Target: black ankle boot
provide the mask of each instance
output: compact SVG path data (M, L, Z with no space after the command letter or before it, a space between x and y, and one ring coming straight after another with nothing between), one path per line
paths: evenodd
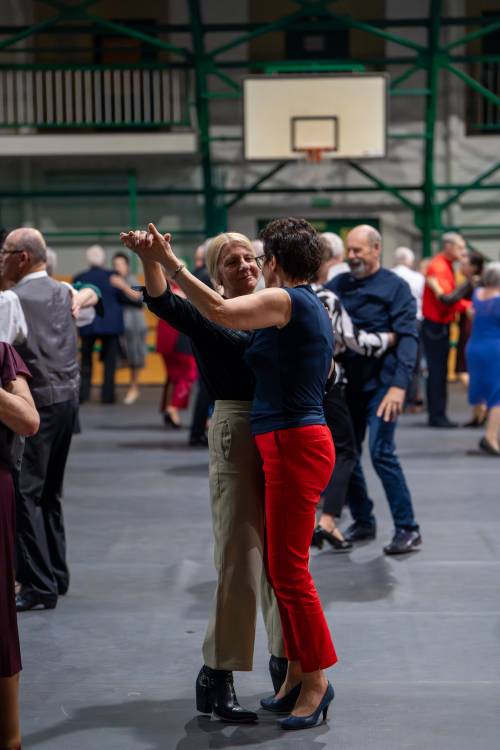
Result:
M224 721L234 723L253 723L258 721L257 713L240 707L234 689L232 671L214 670L204 665L200 671L196 683L196 702L197 710L202 713L211 713L218 718Z
M286 677L288 665L288 659L285 657L278 657L271 655L269 662L269 670L273 685L276 694L278 693Z

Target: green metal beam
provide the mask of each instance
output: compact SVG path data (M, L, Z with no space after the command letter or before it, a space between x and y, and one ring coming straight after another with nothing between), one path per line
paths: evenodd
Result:
M0 49L4 49L11 46L24 39L42 32L56 25L63 16L59 14L44 21L29 27L26 29L0 42Z
M359 164L352 161L348 161L347 164L354 170L375 184L379 189L389 193L398 199L402 203L412 210L416 209L416 204L407 198L395 187L390 185L380 178L374 175Z
M204 197L204 214L205 236L210 237L226 229L225 222L225 215L221 212L217 203L217 195L214 185L210 140L210 118L208 96L208 77L213 68L213 62L206 54L202 20L200 9L200 0L188 0L191 20L195 70L196 92L196 106L198 122Z
M483 183L485 179L486 179L492 175L500 169L500 162L498 162L485 171L469 184L457 189L456 192L440 204L442 210L447 208L466 192L473 190Z
M116 34L130 37L148 44L159 49L187 58L191 55L190 51L185 48L174 45L163 41L154 36L146 34L140 31L123 24L111 21L87 12L85 12L85 17L92 22L104 29L115 32Z
M283 30L293 24L295 20L302 18L305 12L303 8L300 10L283 17L277 20L259 27L237 38L237 39L220 46L211 52L212 59L222 54L263 35L275 31Z
M494 32L500 29L500 20L498 20L483 27L483 28L452 41L443 48L444 51L448 51L458 46L461 46Z
M425 47L415 42L395 34L383 30L369 23L361 21L357 21L351 17L343 16L328 10L328 16L337 20L346 27L355 29L369 33L407 48L412 49L418 52L425 52Z
M237 195L232 199L226 203L226 209L230 209L249 193L258 192L258 189L262 184L282 170L289 162L283 161L278 164L265 174L259 178L250 186L242 191L238 191Z
M447 63L446 69L467 84L474 90L483 96L497 106L500 106L500 97L495 94L466 73L457 68L453 65Z
M438 55L440 48L440 27L442 8L442 0L430 0L429 7L428 50L426 69L427 88L429 93L426 99L426 114L425 121L426 131L423 190L423 204L420 211L415 211L415 222L422 232L423 252L424 258L432 255L432 231L440 225L440 212L436 213L435 200L434 157L435 153L435 131L437 115L438 85L440 66Z
M407 80L418 71L421 70L424 64L421 62L417 62L403 73L394 79L391 83L391 91L393 91L401 84Z

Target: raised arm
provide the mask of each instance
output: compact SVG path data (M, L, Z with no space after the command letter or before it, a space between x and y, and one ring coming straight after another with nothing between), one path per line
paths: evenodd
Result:
M149 232L138 232L120 233L121 240L128 248L136 252L142 258L159 263L171 278L175 278L176 282L196 308L209 320L227 328L246 330L251 330L274 326L282 327L289 322L291 315L291 298L284 290L275 288L263 290L254 294L226 300L190 273L175 255L170 244L171 234L161 235L153 224L149 224Z

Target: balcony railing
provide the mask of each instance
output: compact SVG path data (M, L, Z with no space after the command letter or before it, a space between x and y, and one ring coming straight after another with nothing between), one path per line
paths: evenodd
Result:
M0 66L0 129L26 128L46 131L55 130L110 130L161 129L189 125L190 76L188 71L157 65L138 68L130 66L45 66L25 65L10 69L6 66Z

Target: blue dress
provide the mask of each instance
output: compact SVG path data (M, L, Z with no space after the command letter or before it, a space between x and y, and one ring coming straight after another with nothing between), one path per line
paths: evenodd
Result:
M470 378L469 387L469 401L473 406L484 402L489 408L500 407L500 295L483 301L479 299L476 291L473 296L474 317L471 336L467 348L467 359Z

